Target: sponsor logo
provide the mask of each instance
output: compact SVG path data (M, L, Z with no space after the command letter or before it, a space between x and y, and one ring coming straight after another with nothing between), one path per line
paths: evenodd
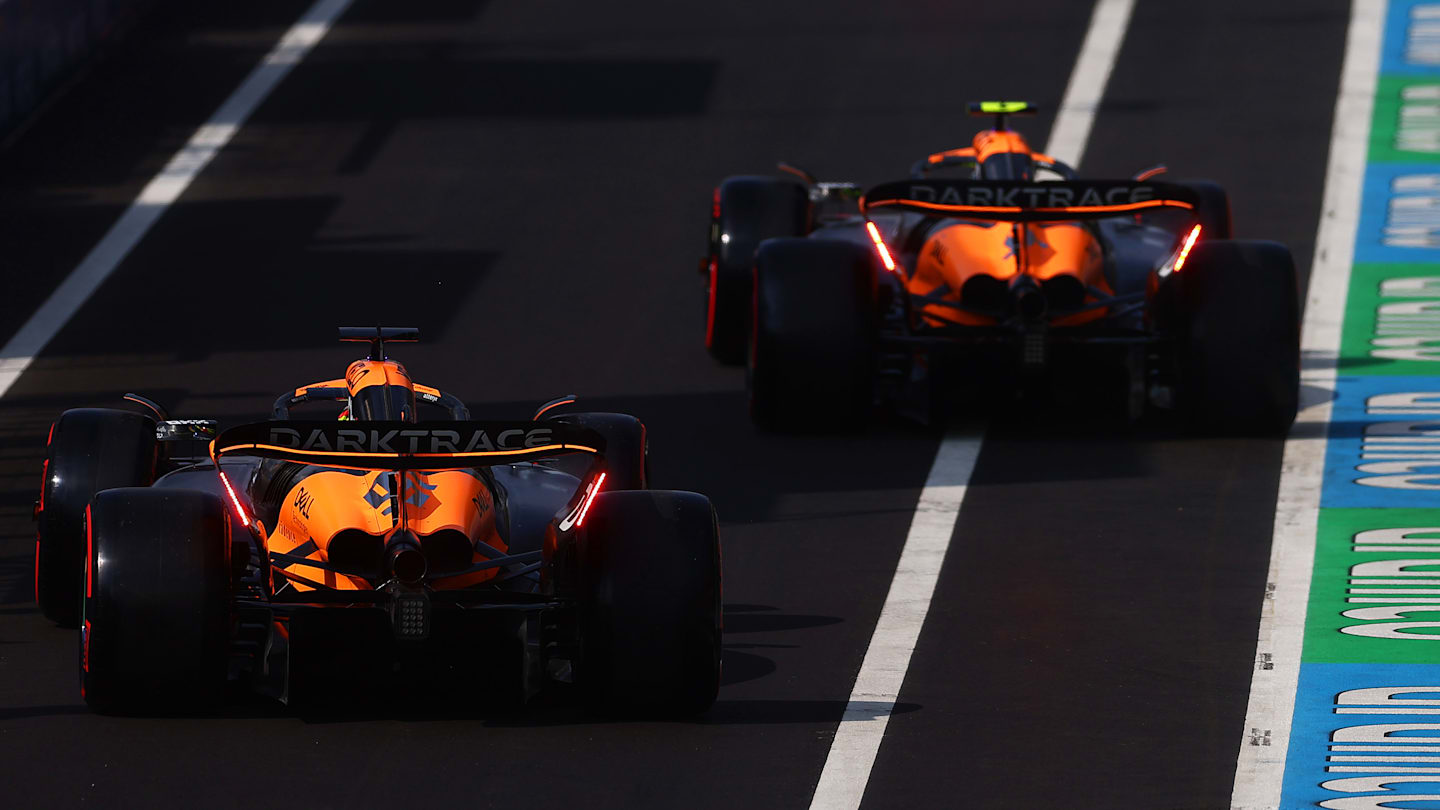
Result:
M1440 248L1440 174L1430 173L1397 175L1391 182L1385 222L1382 234L1382 244L1388 247L1415 248ZM1436 115L1436 126L1440 127L1440 115ZM1440 128L1436 136L1440 138Z
M1371 415L1406 415L1430 418L1379 421L1365 425L1361 448L1360 463L1355 469L1361 476L1354 481L1358 485L1391 489L1440 490L1440 392L1400 392L1374 395L1366 399L1366 414Z
M1352 536L1353 552L1363 554L1404 554L1409 556L1396 559L1382 559L1356 563L1349 567L1345 602L1349 605L1368 605L1345 610L1341 615L1354 623L1338 627L1340 632L1351 636L1408 641L1440 641L1440 636L1433 633L1440 625L1440 615L1424 615L1440 613L1440 569L1440 556L1420 557L1415 555L1440 553L1440 526L1416 526L1365 530Z
M311 429L307 432L287 427L271 427L267 443L279 447L310 451L400 454L443 454L502 451L519 451L546 446L555 442L553 428L511 429L501 430L492 435L482 428L466 431L415 429Z
M1422 4L1411 9L1411 22L1408 28L1404 53L1405 62L1412 65L1440 66L1440 4Z
M1394 139L1394 148L1398 151L1428 153L1440 152L1440 84L1416 84L1404 87L1401 91L1401 104Z
M1387 278L1381 281L1379 293L1381 300L1376 309L1374 336L1370 339L1372 357L1390 360L1406 360L1428 362L1440 361L1440 313L1440 276Z
M987 187L949 185L941 187L917 184L910 186L908 196L912 200L948 205L1019 207L1026 208L1056 208L1130 204L1156 199L1153 186L1086 187L1082 188L1055 186L1049 184Z
M296 512L306 519L310 519L310 509L314 502L314 496L306 491L303 487L299 487L293 502L293 506Z
M1334 715L1371 715L1377 721L1333 729L1326 750L1324 773L1337 775L1320 783L1320 789L1347 796L1319 801L1320 808L1395 808L1394 802L1440 801L1440 756L1440 723L1434 722L1440 714L1440 685L1387 685L1343 690L1334 696L1332 711Z

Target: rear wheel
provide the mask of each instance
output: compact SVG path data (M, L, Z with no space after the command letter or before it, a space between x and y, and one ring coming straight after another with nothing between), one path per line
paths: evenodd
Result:
M52 429L47 450L40 503L36 514L38 523L35 568L36 598L43 615L62 626L74 627L78 621L85 548L85 512L96 492L110 488L146 486L153 482L156 460L156 423L147 416L125 411L106 409L72 409L63 413Z
M810 202L806 188L796 182L767 177L744 176L725 179L717 191L716 209L712 218L710 254L706 269L707 275L706 346L714 357L722 363L739 364L744 362L749 330L750 303L752 295L752 266L756 249L764 240L775 237L802 236L808 232L810 224Z
M595 501L578 544L582 583L581 632L583 654L577 670L577 683L592 702L603 709L636 712L649 715L682 716L704 712L714 701L719 687L721 626L721 571L719 538L714 510L708 499L695 493L666 491L604 492Z
M1191 424L1205 431L1240 434L1283 434L1294 420L1298 405L1299 373L1299 307L1296 269L1288 248L1277 243L1257 241L1208 241L1200 240L1179 276L1185 332L1180 365L1180 403Z
M605 456L607 476L604 486L609 491L646 489L648 485L648 445L644 424L637 418L628 414L594 412L562 414L551 418L555 421L593 430L606 440Z
M180 489L120 488L96 494L91 510L79 658L83 698L92 709L104 713L184 713L211 707L220 701L225 686L229 622L228 520L220 500L209 493Z
M753 341L747 382L753 422L766 429L856 429L873 406L878 312L876 265L871 249L851 242L807 239L774 239L762 245L756 256Z

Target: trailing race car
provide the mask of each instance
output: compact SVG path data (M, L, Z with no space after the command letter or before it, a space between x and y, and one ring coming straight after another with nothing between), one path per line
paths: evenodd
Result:
M1022 101L972 104L971 113L995 116L994 128L976 134L972 146L933 154L914 165L911 178L861 191L855 184L818 182L806 172L781 164L785 177L731 176L714 192L709 253L701 263L707 284L706 345L720 362L747 362L751 416L763 427L852 426L863 421L878 398L926 421L943 416L950 403L979 391L1050 388L1068 381L1102 385L1102 393L1131 419L1151 407L1181 410L1199 427L1230 432L1283 433L1294 419L1298 400L1299 316L1296 270L1288 249L1278 243L1232 240L1229 202L1223 189L1210 182L1162 183L1152 179L1165 170L1159 166L1124 181L1078 179L1072 167L1030 149L1021 135L1007 127L1007 116L1035 111ZM962 177L941 180L934 172L958 169Z
M105 712L189 711L215 703L230 680L294 704L328 703L351 687L412 670L423 673L425 691L450 677L477 698L519 703L551 681L565 681L596 704L649 713L680 714L704 711L716 698L720 663L720 553L715 514L708 499L695 493L647 490L646 428L633 416L611 413L556 413L574 397L548 402L529 421L475 422L458 398L411 381L404 367L385 356L385 343L418 338L414 329L341 328L341 338L370 342L369 356L350 365L345 377L300 387L276 400L272 420L216 432L213 421L171 420L150 400L128 394L153 414L104 409L67 410L51 429L37 516L36 591L43 612L61 624L79 624L82 693L90 707ZM338 419L295 421L290 409L318 400L345 403ZM444 419L421 419L420 409L443 411Z

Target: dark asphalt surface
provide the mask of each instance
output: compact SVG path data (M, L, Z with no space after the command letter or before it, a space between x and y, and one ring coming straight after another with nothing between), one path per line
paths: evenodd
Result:
M699 258L710 189L725 174L761 172L785 158L825 178L871 183L900 176L916 156L969 141L965 100L1020 96L1053 110L1061 97L1090 13L1089 4L1028 0L997 6L934 2L740 2L720 4L358 0L0 403L0 806L155 805L357 807L461 800L482 806L805 807L880 609L938 438L931 431L891 422L852 438L759 436L745 419L742 371L713 366L701 347ZM218 718L143 720L90 716L75 687L73 634L48 625L30 603L31 520L46 426L65 407L113 403L127 389L148 393L182 415L236 422L262 416L278 391L336 374L353 351L331 341L336 324L419 324L427 339L399 356L420 379L458 393L481 416L518 416L560 392L637 414L649 424L656 485L708 493L721 514L726 570L725 686L704 723L610 723L546 705L518 720L371 706L342 717L305 718L263 701L240 702ZM1228 802L1268 554L1280 442L1188 439L1153 425L1120 432L1021 409L992 423L924 633L870 783L866 806L1216 808ZM1158 162L1229 187L1239 235L1287 241L1308 270L1348 10L1345 3L1140 2L1081 170L1120 177ZM8 337L99 237L143 184L240 81L307 3L265 0L246 4L166 4L0 152L0 238L8 296L0 300L0 340ZM1034 146L1043 146L1051 115L1025 122Z

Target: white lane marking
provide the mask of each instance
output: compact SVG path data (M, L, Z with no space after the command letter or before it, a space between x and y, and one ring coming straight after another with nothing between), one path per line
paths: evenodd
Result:
M285 34L242 83L150 181L112 227L0 351L0 396L4 395L54 337L113 272L163 214L226 144L273 89L320 41L353 0L318 0Z
M942 442L923 489L887 597L810 805L812 809L858 808L875 759L921 631L967 487L982 445L982 432L950 434Z
M1134 0L1097 0L1075 67L1071 74L1045 153L1054 158L1075 167L1080 166L1092 127L1133 11Z
M891 586L810 804L811 810L855 810L860 806L876 757L918 641L983 440L983 430L948 434L941 444L921 495ZM1133 0L1099 0L1060 108L1046 153L1075 166L1083 154L1093 120L1133 10Z
M1385 0L1354 0L1335 110L1323 201L1302 332L1302 411L1285 445L1278 493L1268 583L1258 630L1256 657L1231 802L1233 810L1278 807L1299 675L1306 611L1312 572L1326 444L1344 309L1353 257L1379 60ZM1273 669L1258 665L1266 654Z

